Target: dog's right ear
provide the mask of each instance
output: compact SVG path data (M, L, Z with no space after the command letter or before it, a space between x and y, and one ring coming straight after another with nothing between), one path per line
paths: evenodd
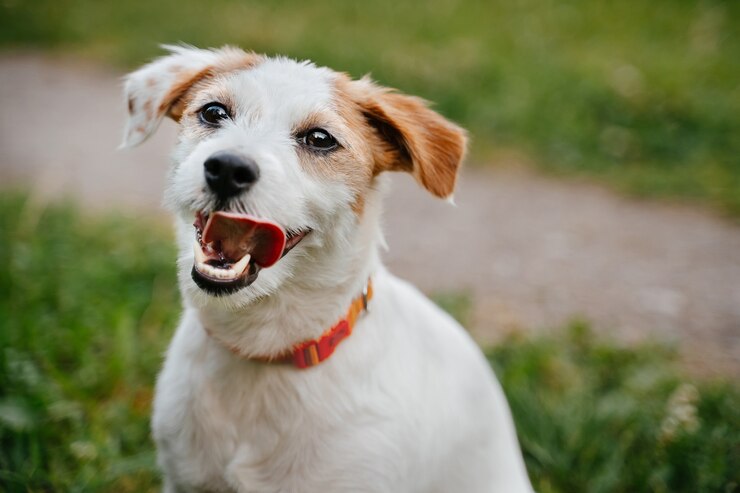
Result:
M121 147L126 148L140 144L156 131L164 116L168 116L178 122L185 106L185 95L197 82L221 73L240 68L247 68L257 63L262 57L253 53L248 53L236 48L226 47L215 50L206 50L185 46L164 46L171 54L155 60L126 76L124 92L129 114Z
M386 171L408 171L425 188L436 197L452 199L458 172L465 155L467 138L465 131L430 108L424 100L403 94L377 85L368 78L364 78L345 85L350 92L350 96L359 106L360 110L368 123L374 130L383 143L377 149L374 174Z

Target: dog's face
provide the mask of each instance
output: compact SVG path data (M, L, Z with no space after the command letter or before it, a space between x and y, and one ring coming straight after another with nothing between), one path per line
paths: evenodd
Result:
M179 122L180 132L165 201L178 218L179 270L184 295L197 306L218 302L241 307L258 297L270 294L292 280L309 281L327 270L350 268L358 227L366 220L365 205L374 192L375 178L384 171L399 170L411 172L422 185L439 198L451 195L466 143L463 131L426 107L422 100L383 89L365 79L353 82L345 74L282 58L269 58L235 49L205 50L172 47L172 54L141 68L127 78L126 93L130 116L123 145L136 145L154 132L164 115Z

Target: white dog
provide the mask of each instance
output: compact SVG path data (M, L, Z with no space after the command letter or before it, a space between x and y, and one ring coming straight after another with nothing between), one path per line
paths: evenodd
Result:
M414 288L389 274L379 262L381 199L385 171L407 171L436 197L451 197L465 146L465 132L428 108L423 101L305 62L266 57L232 48L208 50L170 46L170 53L127 76L125 91L130 113L123 146L135 146L153 133L165 115L179 122L180 130L165 203L177 216L179 282L186 307L158 380L152 422L166 492L531 492L506 400L483 355L461 327Z

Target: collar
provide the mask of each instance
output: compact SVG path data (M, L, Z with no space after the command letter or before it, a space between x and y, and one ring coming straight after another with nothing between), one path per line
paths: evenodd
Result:
M367 283L363 289L362 293L352 300L344 318L340 319L337 323L322 334L319 338L304 341L281 354L272 357L248 356L243 355L239 349L229 345L215 337L209 329L205 328L206 333L212 338L223 345L233 353L243 358L266 363L284 363L291 364L300 369L316 366L330 357L340 342L350 336L357 320L361 314L368 311L368 304L373 296L372 280L368 279Z

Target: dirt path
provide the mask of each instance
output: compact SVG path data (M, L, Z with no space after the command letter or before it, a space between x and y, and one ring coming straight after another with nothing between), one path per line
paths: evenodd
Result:
M473 333L483 343L493 342L505 331L557 327L575 317L591 320L598 329L627 341L648 337L678 341L689 363L699 371L740 373L740 227L705 212L683 207L630 201L594 186L552 180L525 172L466 169L456 196L457 208L431 199L405 177L399 177L387 202L387 239L391 248L385 258L391 269L429 292L467 291L474 299ZM27 182L42 196L74 195L95 209L125 207L133 214L158 210L169 148L174 138L174 125L167 123L152 141L134 151L116 152L124 116L118 73L79 62L52 60L35 55L0 55L0 178L3 184Z

